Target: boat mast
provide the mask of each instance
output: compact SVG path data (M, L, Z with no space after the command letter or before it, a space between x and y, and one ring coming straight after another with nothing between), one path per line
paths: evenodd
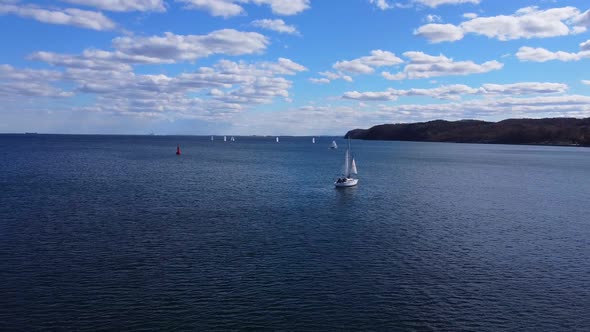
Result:
M351 158L352 160L351 144L350 137L348 137L348 148L346 154L346 177L349 178L350 178L351 174L350 175L351 167Z

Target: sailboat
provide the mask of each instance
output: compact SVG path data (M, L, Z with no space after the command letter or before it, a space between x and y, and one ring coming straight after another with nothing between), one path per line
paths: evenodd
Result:
M231 142L235 142L235 139L233 135L230 139Z
M330 149L337 149L338 147L335 141L333 140L331 144Z
M210 139L212 141L214 141L214 136L211 136Z
M276 137L276 142L279 143L279 137Z
M312 138L312 143L315 144L316 142L315 141L315 137Z
M337 187L351 187L357 185L358 181L358 178L353 178L352 175L356 175L358 174L356 165L354 157L351 152L350 139L348 141L348 148L345 153L345 162L342 176L335 181L334 184Z
M224 141L225 143L227 141L227 137L225 135L223 139Z

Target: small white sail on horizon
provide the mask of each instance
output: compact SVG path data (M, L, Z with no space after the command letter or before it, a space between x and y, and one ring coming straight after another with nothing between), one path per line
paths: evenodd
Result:
M230 140L231 142L235 142L235 140L234 136L231 136Z
M210 139L212 141L214 141L214 136L211 136Z
M315 144L316 143L315 138L314 136L312 139L312 143Z
M336 141L332 141L330 148L333 149L337 149L338 147L336 143Z
M279 138L277 135L276 140L276 142L279 143Z

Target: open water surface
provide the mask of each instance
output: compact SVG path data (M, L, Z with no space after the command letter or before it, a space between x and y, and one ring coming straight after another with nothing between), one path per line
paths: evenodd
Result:
M132 136L0 135L0 330L8 330L294 330L545 330L590 330L590 148L353 141L360 180L357 188L335 189L332 184L342 165L345 142L337 138L341 150L328 150L332 138L307 138L282 137L278 145L272 137L238 137L236 142L209 141L209 137ZM181 144L183 155L175 156L176 144Z

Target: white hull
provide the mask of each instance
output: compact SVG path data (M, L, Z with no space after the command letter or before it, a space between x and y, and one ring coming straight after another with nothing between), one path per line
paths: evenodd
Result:
M336 182L333 184L337 187L351 187L357 185L358 181L358 179L351 178L347 178L344 182Z

